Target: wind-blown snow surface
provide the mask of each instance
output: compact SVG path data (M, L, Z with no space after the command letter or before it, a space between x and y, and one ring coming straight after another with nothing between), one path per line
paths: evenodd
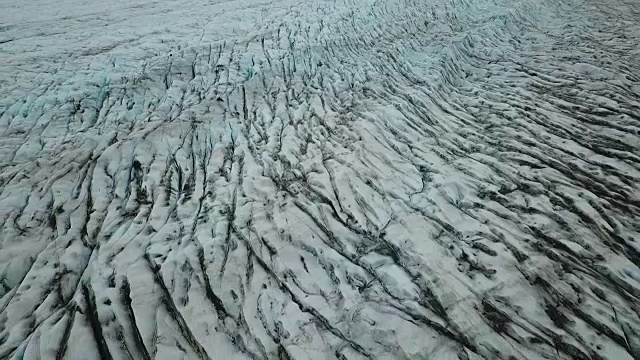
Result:
M362 359L640 359L640 2L620 0L336 0L230 1L0 0L0 359L245 359Z

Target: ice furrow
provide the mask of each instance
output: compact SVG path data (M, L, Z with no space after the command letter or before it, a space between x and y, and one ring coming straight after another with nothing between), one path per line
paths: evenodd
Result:
M36 0L25 4L2 2L0 39L0 358L174 359L179 358L325 359L399 358L520 359L640 359L640 46L639 5L633 1L517 0L452 0L200 1L135 0L127 3Z

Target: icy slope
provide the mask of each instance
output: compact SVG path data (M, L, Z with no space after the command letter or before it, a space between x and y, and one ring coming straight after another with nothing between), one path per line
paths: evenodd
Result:
M620 0L384 0L230 1L0 0L0 359L458 359L640 359L640 2Z

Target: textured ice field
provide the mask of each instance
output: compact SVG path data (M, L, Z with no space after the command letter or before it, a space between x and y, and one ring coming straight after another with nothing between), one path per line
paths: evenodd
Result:
M209 0L0 0L0 359L640 359L640 3L636 0Z

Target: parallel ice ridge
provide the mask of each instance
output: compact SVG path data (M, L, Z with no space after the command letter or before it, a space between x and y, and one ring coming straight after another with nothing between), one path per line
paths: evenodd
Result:
M167 1L0 1L0 359L329 359L640 359L640 2L619 0L461 0Z

